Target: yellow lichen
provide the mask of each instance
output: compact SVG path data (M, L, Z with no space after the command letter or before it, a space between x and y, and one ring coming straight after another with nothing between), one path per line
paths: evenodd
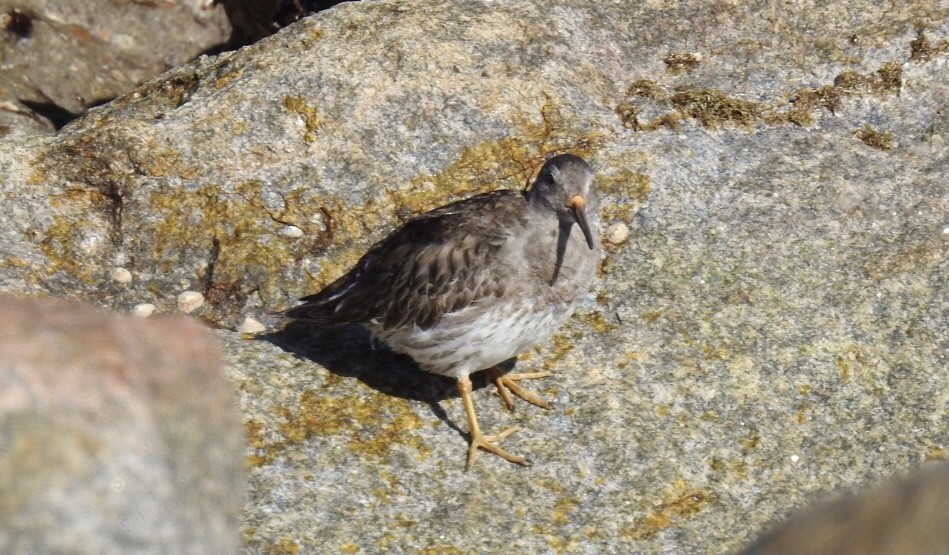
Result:
M893 61L884 63L875 73L861 74L851 70L842 72L834 79L834 86L845 92L855 94L864 94L868 93L882 96L898 94L902 86L902 67L900 63Z
M557 145L565 145L560 147L542 143L536 143L524 138L509 138L496 141L487 141L464 149L458 159L433 176L421 176L414 178L407 190L388 190L388 195L399 212L415 215L437 207L450 201L497 189L526 189L548 155L554 152L569 152L581 156L588 156L594 152L590 142L578 141L574 144L558 141Z
M640 318L643 322L647 324L651 324L658 320L662 316L662 312L658 310L649 310L640 314Z
M460 549L454 546L441 544L443 545L432 545L422 548L417 552L421 555L461 555L469 551Z
M617 328L618 324L613 320L607 320L601 311L591 311L580 315L581 320L597 333L606 333Z
M705 127L716 128L728 124L743 126L750 126L755 122L761 113L761 107L756 103L730 97L715 89L691 89L675 93L670 98L671 104L681 112L692 118L697 120Z
M633 526L625 529L620 533L625 537L632 540L644 540L652 538L660 531L670 527L678 520L686 519L698 514L707 504L715 502L715 497L713 493L705 489L690 487L682 480L678 480L667 489L671 490L657 507L653 507L649 513L635 522Z
M267 551L268 555L295 555L301 552L301 546L291 538L285 536L280 538L277 542L269 546Z
M560 360L569 352L575 348L574 340L570 337L563 333L555 333L551 340L553 345L551 349L551 354L545 357L543 364L545 370L551 370L555 368Z
M685 53L672 53L665 55L662 59L667 68L668 72L675 75L698 67L702 60L702 56L699 53L687 52Z
M79 226L76 222L69 218L57 215L50 226L45 230L45 236L39 246L47 261L46 271L50 274L61 271L82 282L89 284L94 283L95 277L92 272L92 266L84 263L85 257L80 255L79 244L81 240Z
M283 98L283 106L303 119L306 129L303 138L306 143L312 143L316 137L316 131L324 124L324 119L315 108L307 103L305 97L288 95Z
M315 437L344 435L349 437L347 445L352 452L379 459L386 457L395 445L403 445L413 448L421 458L429 457L431 450L420 437L410 432L422 427L423 421L412 409L408 401L373 392L366 396L339 396L313 390L307 390L301 394L297 402L292 405L278 407L274 410L281 420L274 431L285 439L271 443L256 442L252 446L260 464L266 464L289 446L308 441ZM380 410L380 406L386 406L389 410ZM256 436L260 437L260 431L255 431Z
M917 33L917 38L910 42L910 59L915 62L921 62L926 61L937 55L945 53L949 48L949 40L942 39L936 43L931 42L922 30Z
M794 419L796 423L801 424L805 423L807 418L807 414L812 408L811 403L804 402L795 404L795 415Z
M928 444L926 452L925 457L927 461L943 461L949 459L949 453L944 447L934 444Z
M786 119L790 122L802 127L815 124L814 110L822 108L834 113L840 109L843 95L841 90L834 86L824 86L816 89L801 89L792 94L789 101L789 106L785 114Z
M219 90L225 87L232 81L238 77L243 73L243 67L236 67L228 70L222 74L214 81L213 85L216 90Z
M640 97L656 101L665 100L667 96L664 90L656 82L646 79L640 79L631 83L628 87L626 93L630 97Z
M535 155L531 154L527 142L519 138L510 138L497 141L486 141L464 149L455 161L442 169L437 175L415 177L407 190L387 190L388 195L399 212L415 215L437 207L450 201L501 188L523 189L534 170L530 161Z
M821 108L834 112L840 109L844 97L867 95L886 96L898 94L902 86L902 67L899 62L891 61L882 65L877 71L864 74L849 69L836 76L833 84L796 90L783 99L767 102L754 102L739 99L714 89L681 89L667 96L660 87L652 81L641 79L634 81L627 89L626 97L618 103L615 111L625 127L639 131L652 131L665 127L674 127L685 118L696 119L703 127L714 128L732 126L750 128L755 124L776 125L791 123L800 126L814 125L815 119L814 111ZM639 97L655 102L668 102L674 110L659 115L648 121L640 121ZM913 43L914 52L921 60L935 51L923 36ZM670 58L670 68L679 66L676 58ZM941 43L934 49L949 48Z
M885 151L890 150L893 146L893 137L891 133L878 131L867 123L863 128L856 132L854 136L870 147Z
M740 439L742 454L747 455L753 451L757 449L760 444L761 438L757 431L751 431L747 438Z
M642 205L652 190L652 186L649 175L625 169L613 172L596 175L596 187L601 194L609 197L610 202L601 202L600 213L601 217L605 222L624 221L630 221L635 213Z

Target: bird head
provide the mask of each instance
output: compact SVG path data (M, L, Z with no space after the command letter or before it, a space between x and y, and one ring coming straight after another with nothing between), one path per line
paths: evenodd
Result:
M579 226L590 249L594 249L595 243L587 213L593 214L597 208L597 198L593 183L593 172L589 165L580 157L569 154L562 154L552 158L545 163L528 194L529 201L536 206L552 210L557 214L559 220L564 223L575 223Z

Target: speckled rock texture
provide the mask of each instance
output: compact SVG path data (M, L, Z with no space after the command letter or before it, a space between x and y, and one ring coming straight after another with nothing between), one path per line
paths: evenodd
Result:
M181 293L195 291L205 300L190 313L221 328L227 363L243 403L250 472L243 527L247 553L724 553L736 551L799 506L840 488L857 488L946 456L949 448L949 262L949 114L949 4L943 1L732 2L380 1L340 4L246 48L180 67L69 125L56 136L0 142L0 200L9 216L0 221L0 289L81 298L122 311L153 304L157 313L176 311ZM509 414L488 387L474 393L485 431L520 426L504 446L535 461L528 470L485 455L465 474L464 412L451 382L421 374L407 360L377 348L358 329L316 330L298 324L251 341L232 331L248 318L274 326L270 313L339 276L373 243L410 215L478 191L523 187L551 152L583 155L596 170L604 229L617 230L591 294L559 334L519 360L518 371L551 369L555 376L528 384L555 405L549 412L523 404Z
M231 28L223 8L204 0L0 0L0 136L20 137L53 131L55 126L93 106L128 92L145 81L227 41Z
M0 462L0 552L7 554L237 554L240 538L239 518L244 488L241 459L242 441L237 403L222 367L220 346L213 333L191 319L167 316L150 320L115 315L79 303L48 299L18 299L2 294L0 304Z

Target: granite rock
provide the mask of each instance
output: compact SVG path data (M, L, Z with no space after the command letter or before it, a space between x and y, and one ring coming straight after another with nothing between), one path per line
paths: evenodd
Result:
M113 315L75 302L38 299L19 299L4 295L0 299L0 409L0 552L12 554L108 554L133 553L236 554L240 539L239 518L244 489L242 470L242 433L233 391L222 370L219 344L212 332L192 320L176 316L145 320Z
M88 108L129 92L146 80L227 41L231 31L224 9L204 0L153 0L139 1L117 0L75 0L67 2L44 0L0 0L0 136L21 137L52 131Z
M848 0L825 3L645 2L383 0L341 4L238 51L198 59L81 118L52 137L0 142L0 197L10 216L0 222L0 289L78 297L119 310L152 304L158 313L176 311L179 294L194 290L206 300L191 313L221 328L228 368L240 392L249 444L249 492L243 520L247 553L343 552L727 553L747 545L762 529L812 498L845 486L857 488L948 454L949 263L949 115L949 30L946 3ZM377 348L358 329L314 330L298 324L254 342L231 331L248 318L272 325L268 314L329 283L399 222L428 208L483 190L523 187L551 152L583 155L596 170L604 229L626 225L628 238L610 245L594 290L561 332L518 361L519 370L554 370L554 377L530 385L556 405L550 412L522 405L512 415L484 388L474 393L485 431L520 426L504 446L535 461L528 470L485 456L466 474L463 410L451 383L418 372L409 361Z

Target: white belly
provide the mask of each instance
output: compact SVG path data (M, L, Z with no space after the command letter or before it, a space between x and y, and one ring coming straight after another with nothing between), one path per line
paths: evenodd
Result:
M490 307L474 305L458 312L445 315L433 328L423 330L413 326L385 331L376 325L368 325L369 330L393 350L410 356L426 371L457 378L494 366L520 354L548 338L573 313L574 303L559 303L544 307L543 313L537 313L534 303L513 299L511 303L495 303Z

